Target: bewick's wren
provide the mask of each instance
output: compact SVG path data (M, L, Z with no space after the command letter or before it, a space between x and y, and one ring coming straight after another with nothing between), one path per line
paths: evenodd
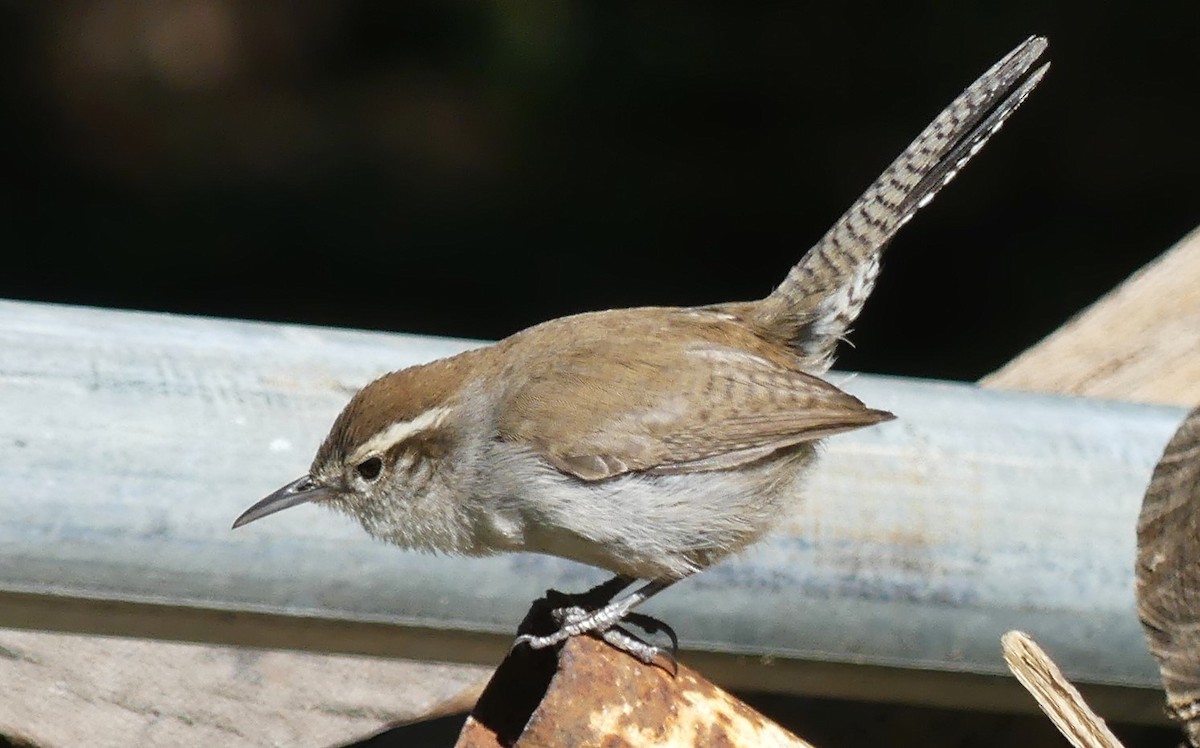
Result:
M236 527L298 503L320 502L350 514L372 535L408 548L477 556L512 550L552 554L608 569L619 575L603 589L611 595L638 578L649 583L624 598L564 611L559 633L526 639L534 647L550 646L573 634L593 631L645 658L655 649L629 641L612 626L646 598L756 540L770 527L814 456L816 439L892 419L817 377L832 364L835 346L860 311L876 280L881 252L896 232L945 185L1037 84L1049 65L1025 75L1046 48L1046 40L1032 37L999 61L937 117L763 300L690 308L638 308L582 314L541 323L488 347L384 375L358 392L336 420L307 474L256 504L234 522Z

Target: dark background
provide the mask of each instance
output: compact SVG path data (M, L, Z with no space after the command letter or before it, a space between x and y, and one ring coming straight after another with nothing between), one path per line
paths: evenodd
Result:
M615 306L702 303L760 297L930 119L988 65L1032 32L1050 36L1054 67L1040 89L954 184L901 233L888 256L880 287L841 358L841 368L974 380L1032 344L1200 223L1198 8L1194 1L1130 6L1075 2L829 4L588 2L371 2L339 0L78 0L58 3L0 2L0 248L0 297L491 338L560 314Z

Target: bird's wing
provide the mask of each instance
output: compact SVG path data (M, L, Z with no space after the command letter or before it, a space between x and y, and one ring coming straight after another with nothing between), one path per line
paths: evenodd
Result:
M861 401L816 377L745 350L702 339L665 334L651 345L631 346L618 336L573 342L526 369L530 375L510 391L500 426L501 438L529 446L559 470L589 482L633 472L666 474L730 468L756 460L778 449L891 419L891 414L867 408Z

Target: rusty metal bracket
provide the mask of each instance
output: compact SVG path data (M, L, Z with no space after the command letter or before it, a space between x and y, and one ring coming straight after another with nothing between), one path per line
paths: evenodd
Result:
M580 636L569 639L560 649L536 651L520 645L511 651L494 675L465 724L456 746L460 748L546 748L562 746L603 746L607 748L650 746L694 746L812 748L809 744L719 688L689 667L661 660L647 665L593 637ZM555 629L546 607L535 604L518 633L547 633Z

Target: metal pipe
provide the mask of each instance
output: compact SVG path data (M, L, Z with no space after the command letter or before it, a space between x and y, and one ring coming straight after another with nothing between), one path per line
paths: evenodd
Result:
M547 588L584 589L604 575L566 561L527 554L470 560L423 556L372 542L348 519L315 507L300 507L233 533L229 523L249 503L302 472L334 417L356 387L385 371L463 350L475 343L422 337L0 301L0 626L481 662L498 662L530 600ZM1185 414L1183 409L983 390L967 385L871 376L834 375L847 390L900 416L896 422L830 439L824 456L779 532L752 550L687 580L647 605L646 612L671 622L683 638L684 657L724 683L772 690L955 703L973 700L963 683L985 684L1005 673L998 638L1015 627L1035 635L1074 682L1117 686L1116 695L1144 692L1133 713L1158 715L1158 675L1139 628L1133 597L1134 528L1142 495L1161 450ZM983 687L985 704L1006 702Z

